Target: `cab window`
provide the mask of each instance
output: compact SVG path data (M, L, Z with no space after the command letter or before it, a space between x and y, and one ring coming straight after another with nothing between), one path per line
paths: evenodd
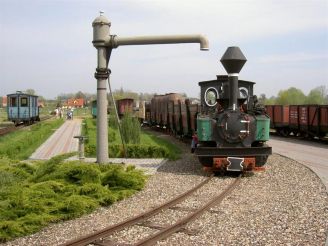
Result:
M27 107L28 105L28 101L27 97L22 97L21 100L21 106L23 107Z

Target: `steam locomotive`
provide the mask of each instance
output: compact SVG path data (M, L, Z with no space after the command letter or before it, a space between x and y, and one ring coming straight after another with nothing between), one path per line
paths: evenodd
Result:
M218 76L217 80L200 82L201 92L201 107L200 112L197 117L197 130L199 145L196 149L195 153L202 165L215 171L245 171L258 169L266 163L268 155L272 154L272 149L264 143L269 140L270 118L266 115L264 107L258 104L256 96L253 95L253 86L255 83L250 81L238 80L238 75L247 60L238 47L229 47L223 56L221 61L229 76Z
M258 104L256 96L253 95L253 90L254 82L242 80L238 80L238 74L245 63L246 59L238 47L229 47L223 56L221 61L229 75L218 75L216 80L199 82L201 93L200 103L195 102L176 93L171 93L164 95L156 95L151 101L150 105L146 105L146 121L153 125L163 128L172 133L179 136L191 136L197 133L198 139L198 146L194 152L203 166L216 172L233 171L247 171L259 169L266 163L268 156L272 153L272 149L265 142L269 140L270 118L266 115L264 107Z
M249 171L259 169L265 164L269 155L272 154L272 148L265 143L269 140L270 122L270 117L266 114L264 106L258 104L257 98L253 93L254 82L242 80L238 80L238 75L247 60L238 47L229 47L223 56L221 62L229 75L218 75L216 80L205 81L199 82L201 93L200 102L186 98L182 95L177 93L171 93L163 95L156 95L152 98L151 102L145 105L141 118L152 126L156 126L164 129L168 132L180 137L191 137L197 135L198 143L194 153L205 168L211 169L215 172L234 171ZM124 99L122 102L128 101L130 106L131 99ZM126 110L130 107L121 107Z

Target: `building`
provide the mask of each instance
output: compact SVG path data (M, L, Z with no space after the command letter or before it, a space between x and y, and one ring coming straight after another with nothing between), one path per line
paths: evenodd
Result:
M84 99L82 98L77 98L75 99L68 99L67 102L67 107L70 108L68 107L73 108L83 108L84 106Z
M7 107L7 96L3 96L2 99L1 106L3 107Z

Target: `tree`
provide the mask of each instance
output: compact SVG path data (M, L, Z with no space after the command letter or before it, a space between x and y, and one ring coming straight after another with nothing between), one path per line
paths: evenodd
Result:
M35 93L36 93L34 89L26 89L25 92L26 94L35 95Z
M75 94L75 98L81 98L86 99L86 97L84 93L80 91L79 91Z
M326 87L327 86L320 86L315 88L310 91L307 97L306 103L309 104L326 104L328 103L327 100L328 97L327 92L328 91Z
M272 96L268 99L266 99L265 104L266 105L272 105L276 104L276 97Z
M140 142L140 137L141 129L140 124L137 118L136 117L132 117L131 114L127 113L125 113L123 117L121 122L122 132L123 138L125 143L139 144Z
M294 87L291 87L287 90L280 90L278 94L278 96L275 103L281 105L297 105L304 104L306 101L306 97L302 91L301 90Z
M264 93L260 94L260 96L258 98L258 102L263 105L265 104L267 99L265 94Z

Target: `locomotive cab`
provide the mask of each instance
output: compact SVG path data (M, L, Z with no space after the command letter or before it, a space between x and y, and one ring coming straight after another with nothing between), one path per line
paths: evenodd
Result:
M238 74L246 60L238 47L229 47L221 60L228 72L228 76L220 75L215 80L199 82L201 93L201 111L197 119L197 127L199 146L195 152L203 166L216 170L243 171L253 170L263 166L266 162L268 155L272 154L272 149L264 143L269 139L270 118L265 114L264 108L257 104L256 98L253 94L253 87L255 83L250 81L238 80Z

